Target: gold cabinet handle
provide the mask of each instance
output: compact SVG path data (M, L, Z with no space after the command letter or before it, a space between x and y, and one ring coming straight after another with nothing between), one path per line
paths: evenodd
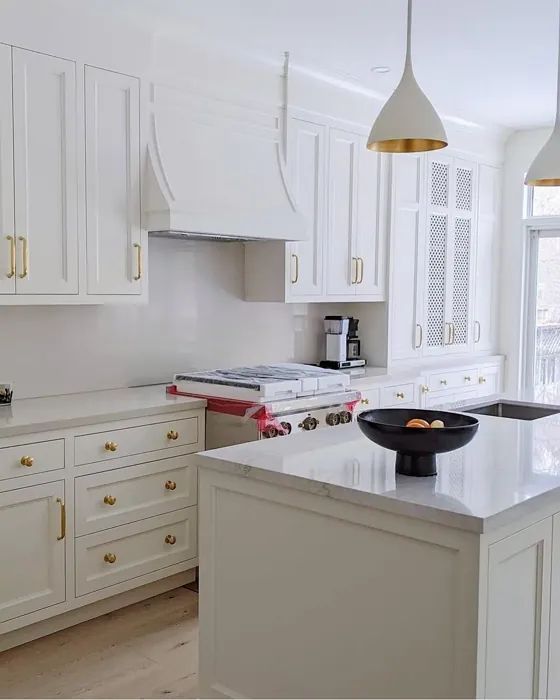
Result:
M142 246L138 243L134 243L134 248L136 249L137 259L137 273L134 277L134 281L139 281L142 277L143 273L142 250Z
M20 460L20 464L23 466L28 467L32 467L34 463L34 458L30 456L22 456Z
M422 347L423 341L423 329L422 325L417 323L416 325L416 329L417 333L416 332L416 337L418 337L418 331L419 333L419 337L418 344L415 345L415 349L418 349Z
M28 243L27 238L23 236L19 236L18 239L22 244L22 272L18 276L22 279L27 277L29 272L29 256Z
M59 541L64 539L66 535L66 507L64 502L62 498L57 498L56 500L60 507L60 535L56 537Z
M114 452L118 449L118 444L112 441L107 441L104 446L104 450Z
M396 398L400 400L404 399L405 397L404 393L402 392L397 392L396 394Z
M173 535L167 535L165 538L165 543L167 544L174 545L176 542L176 537Z
M172 491L175 490L177 486L175 481L171 480L167 480L165 483L165 489Z
M427 385L422 385L421 389L422 393L428 393L430 390L429 386Z
M16 241L15 236L10 236L9 234L6 238L10 245L10 271L6 274L7 278L13 278L16 273Z
M106 495L103 500L104 504L111 506L115 505L117 501L117 498L111 495Z
M471 376L465 376L464 380L466 381L464 382L471 382L472 380Z
M358 277L358 258L352 256L351 261L351 283L352 285L357 283Z
M450 345L451 343L451 324L447 322L445 324L445 334L444 345Z
M171 429L167 434L167 439L170 440L177 440L179 436L179 433L176 431Z
M361 400L361 404L365 405L369 405L369 399L365 398L362 398Z
M359 277L357 280L357 284L361 284L363 283L364 275L364 263L363 258L359 257L357 259L358 266L357 273L358 275L358 268L359 270Z
M482 376L480 377L479 378L479 383L481 384L485 384L487 380L486 381L486 377Z
M294 284L298 283L299 277L299 258L297 254L292 254L291 257L294 263L294 275L291 279L291 283Z
M116 562L117 558L116 554L110 553L106 553L104 556L104 561L109 564L113 564Z
M476 333L475 334L475 338L474 342L477 343L480 341L481 337L481 325L479 321L475 321L475 329Z
M446 379L441 379L440 382L441 385L446 386L448 382L447 381Z
M450 324L451 328L451 340L450 344L455 344L455 324L453 323Z

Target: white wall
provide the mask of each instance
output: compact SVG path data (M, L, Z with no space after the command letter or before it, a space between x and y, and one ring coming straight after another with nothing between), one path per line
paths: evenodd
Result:
M89 307L0 307L0 323L2 341L0 345L0 381L14 380L17 397L36 396L170 380L174 372L190 369L272 361L317 361L322 351L322 316L327 312L322 305L292 305L243 302L243 245L239 243L188 242L166 239L151 239L149 248L150 262L150 304L141 306Z
M504 168L502 211L501 263L500 296L500 351L507 356L506 369L506 391L516 392L520 386L523 336L523 310L525 298L524 279L525 251L527 243L522 224L524 195L524 176L530 164L550 133L550 128L516 132L510 137L506 145Z

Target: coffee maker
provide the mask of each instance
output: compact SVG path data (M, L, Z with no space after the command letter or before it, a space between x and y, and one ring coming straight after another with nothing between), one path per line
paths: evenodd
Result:
M360 358L360 341L358 337L358 328L359 320L353 317L339 316L326 316L324 320L324 328L326 340L326 359L320 362L320 367L335 369L344 369L364 366L366 361Z

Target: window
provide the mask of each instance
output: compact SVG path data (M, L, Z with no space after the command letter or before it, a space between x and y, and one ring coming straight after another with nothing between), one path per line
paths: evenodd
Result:
M527 187L526 206L527 212L527 216L531 217L548 216L560 216L560 187Z

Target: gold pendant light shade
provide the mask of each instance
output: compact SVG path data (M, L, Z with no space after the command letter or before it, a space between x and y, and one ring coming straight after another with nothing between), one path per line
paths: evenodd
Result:
M373 125L368 139L367 148L373 151L391 153L407 153L437 150L448 146L448 141L444 126L433 106L418 84L413 73L411 58L411 22L412 0L408 0L407 29L407 46L405 64L402 77L397 87L380 112Z

